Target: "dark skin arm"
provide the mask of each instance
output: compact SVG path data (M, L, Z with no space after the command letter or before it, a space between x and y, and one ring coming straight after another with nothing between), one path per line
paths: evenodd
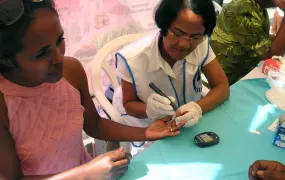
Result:
M142 141L146 140L145 135L145 129L126 126L107 119L101 118L98 114L89 92L88 84L86 75L84 70L80 62L73 58L69 58L65 65L68 72L74 72L72 73L67 73L66 77L67 77L69 82L70 82L80 91L81 97L81 105L85 108L84 117L84 124L83 128L86 133L90 136L94 138L108 141L112 140L113 141Z
M134 117L141 119L147 118L146 109L146 104L139 99L137 97L133 87L133 84L126 81L122 79L121 81L123 97L123 105L125 109L127 114Z
M97 112L91 97L89 91L86 74L80 62L73 58L68 58L65 64L67 72L73 72L65 76L71 84L79 89L81 96L81 104L85 107L84 118L84 124L83 128L86 133L90 136L94 138L109 141L136 141L155 140L169 136L174 136L179 134L178 130L185 125L185 121L173 128L173 132L169 132L170 126L176 125L169 123L170 124L165 123L171 119L171 117L168 117L162 120L157 121L149 126L148 128L140 128L132 127L120 124L110 120L106 119L100 117Z
M229 97L230 93L229 84L226 76L221 66L218 62L216 58L214 60L205 66L203 67L203 71L208 81L211 88L210 92L203 98L195 103L199 104L202 109L203 113L210 111L215 108L221 104Z

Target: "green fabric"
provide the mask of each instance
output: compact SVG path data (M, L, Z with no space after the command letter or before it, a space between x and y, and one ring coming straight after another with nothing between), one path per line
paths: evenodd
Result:
M285 164L285 149L280 148L272 145L275 133L267 129L282 112L269 104L265 97L265 92L270 88L267 82L263 79L241 81L231 87L231 94L230 99L221 106L213 111L205 114L195 128L184 128L179 136L158 141L153 145L131 161L128 171L122 180L133 180L137 179L142 180L201 180L246 180L249 166L256 160L276 160ZM192 143L196 134L212 130L220 136L220 143L215 146L207 148L199 148ZM255 129L260 131L260 135L252 134L249 129Z
M217 25L211 38L211 46L227 75L231 85L245 75L256 66L264 55L270 50L271 44L271 40L269 34L270 23L269 22L269 18L266 10L261 8L256 2L255 0L234 0L225 6L217 20Z

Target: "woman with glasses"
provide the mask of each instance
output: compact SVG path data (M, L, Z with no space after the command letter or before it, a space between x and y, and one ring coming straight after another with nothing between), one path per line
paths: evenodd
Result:
M217 107L221 104L228 98L230 93L227 78L209 44L211 35L216 23L215 9L211 0L162 0L155 12L155 21L160 31L156 33L143 38L129 45L116 54L117 62L117 74L121 78L122 92L116 90L115 97L115 101L122 94L121 105L118 100L114 102L115 106L124 116L124 120L130 125L141 127L145 127L154 120L170 115L175 115L174 118L177 124L183 120L187 120L186 126L191 127L198 123L203 114ZM203 71L208 81L211 91L204 97L202 97L202 80L201 75ZM161 89L165 94L169 96L169 99L153 92L148 86L151 82ZM170 104L172 100L179 108L176 114L173 108ZM136 144L142 146L143 144Z
M104 154L92 160L85 148L82 141L82 129L91 137L104 140L133 141L155 140L169 136L175 136L179 134L179 130L185 122L178 125L167 122L171 119L167 118L155 122L147 128L138 128L123 125L100 117L95 108L89 93L86 75L83 68L78 60L65 56L65 47L64 32L59 21L53 0L0 0L0 160L0 179L10 180L15 179L96 179L104 180L121 178L127 170L130 158L122 148Z

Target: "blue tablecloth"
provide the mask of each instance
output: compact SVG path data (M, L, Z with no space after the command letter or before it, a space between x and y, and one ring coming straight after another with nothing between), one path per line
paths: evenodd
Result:
M144 179L155 180L165 179L170 180L193 180L214 180L218 179L227 180L247 180L248 167L256 160L262 159L271 160L277 160L285 164L285 150L272 145L274 134L275 133L267 129L280 115L281 111L269 104L265 97L265 92L270 88L264 79L255 79L251 80L241 81L231 87L231 96L225 103L215 110L204 115L197 126L191 129L185 128L182 130L180 136L164 139L157 142L131 161L127 174L121 179L126 180ZM220 142L218 145L204 149L196 147L193 143L193 139L196 134L207 131L212 131L218 134L220 138ZM250 132L251 128L260 131L260 136Z

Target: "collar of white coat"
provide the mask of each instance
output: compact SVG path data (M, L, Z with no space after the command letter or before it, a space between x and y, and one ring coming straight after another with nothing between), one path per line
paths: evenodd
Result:
M167 62L163 59L159 50L159 44L160 32L156 34L156 35L154 38L150 48L148 72L152 72L157 70L161 68L166 74L174 78L174 79L178 79L177 78L173 71ZM199 66L199 61L195 55L197 50L200 45L198 45L196 49L185 58L186 62L193 65L198 66ZM203 43L202 41L201 45Z

